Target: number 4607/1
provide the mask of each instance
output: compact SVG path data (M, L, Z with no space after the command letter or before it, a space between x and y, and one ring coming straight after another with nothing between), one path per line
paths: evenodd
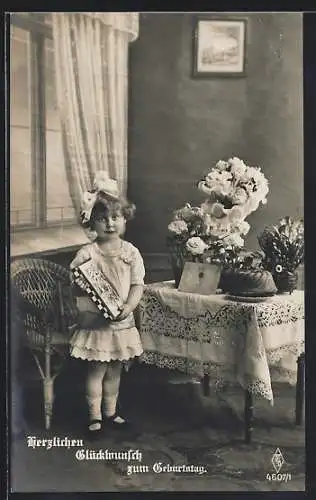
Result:
M291 474L289 473L277 473L279 474L274 473L270 474L271 473L267 473L266 478L269 481L280 481L278 482L284 481L286 482L291 480Z

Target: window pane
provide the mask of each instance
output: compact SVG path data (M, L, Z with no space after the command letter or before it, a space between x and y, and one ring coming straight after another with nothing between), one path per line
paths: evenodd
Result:
M74 219L75 215L67 181L62 145L61 128L56 102L56 93L54 63L53 44L52 40L47 39L45 43L45 84L46 106L46 164L47 186L47 220L48 222Z
M50 130L56 130L60 131L60 124L59 115L57 107L56 87L55 78L54 62L53 41L48 38L45 43L45 83L46 105L46 128Z
M11 225L31 224L33 219L32 200L32 181L30 141L30 132L28 128L11 127L11 133L10 178L11 198L10 202L11 206Z
M46 130L46 157L47 179L47 218L48 222L68 219L72 219L75 215L72 202L70 197L63 156L61 132L59 131Z
M11 26L11 46L10 69L10 89L11 103L10 101L11 113L10 120L12 125L18 125L30 127L30 39L29 32L14 26Z
M31 150L31 132L30 125L31 121L30 104L30 41L29 32L11 25L10 75L10 170L11 208L11 225L31 224L33 220Z

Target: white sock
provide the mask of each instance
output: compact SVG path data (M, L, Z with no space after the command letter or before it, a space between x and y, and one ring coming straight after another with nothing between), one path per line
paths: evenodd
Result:
M116 412L117 401L119 393L120 380L121 374L121 362L115 361L108 364L108 368L103 381L103 398L105 415L108 417L113 417Z
M105 407L105 413L106 417L110 418L114 416L116 412L117 396L118 395L114 396L104 396L103 399ZM114 419L115 424L116 423L121 424L125 423L125 421L122 417L118 416L117 415Z
M89 419L90 421L97 420L102 420L101 405L102 401L102 397L100 396L95 397L87 396L86 395L86 399L88 404ZM89 429L93 431L96 430L100 430L101 428L101 424L99 423L93 423L89 425Z
M117 399L117 395L113 396L103 396L103 398L105 409L104 409L106 417L111 417L115 414L116 410Z

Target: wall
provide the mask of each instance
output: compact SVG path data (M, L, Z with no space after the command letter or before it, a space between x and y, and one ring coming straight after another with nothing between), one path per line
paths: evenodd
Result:
M283 13L247 14L248 23L247 74L246 78L229 78L195 79L191 78L193 14L153 14L141 14L139 38L131 45L130 70L129 122L129 196L137 205L137 217L130 225L127 236L141 249L150 267L168 267L164 258L166 230L172 210L187 202L200 203L204 197L195 189L195 183L218 160L234 155L261 167L270 181L269 202L248 218L252 228L247 239L247 246L256 248L256 234L267 224L286 214L297 216L303 215L302 38L302 19L300 14Z

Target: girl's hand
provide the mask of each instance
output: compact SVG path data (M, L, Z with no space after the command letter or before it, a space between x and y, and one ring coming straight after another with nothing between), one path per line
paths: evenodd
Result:
M124 304L124 305L119 315L115 320L116 321L120 321L125 319L131 314L132 310L131 306L128 304Z

